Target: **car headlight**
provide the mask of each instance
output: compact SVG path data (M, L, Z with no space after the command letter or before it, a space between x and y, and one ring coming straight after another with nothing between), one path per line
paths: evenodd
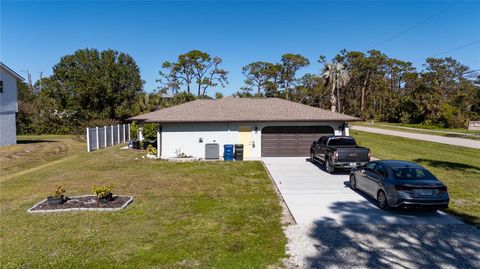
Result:
M412 195L408 192L404 191L397 191L399 199L400 198L410 198L411 196Z

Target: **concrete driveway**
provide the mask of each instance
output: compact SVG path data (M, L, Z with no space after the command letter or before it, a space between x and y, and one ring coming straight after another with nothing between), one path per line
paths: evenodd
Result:
M435 212L395 210L387 212L379 209L374 201L366 196L349 188L349 172L330 174L324 171L317 165L312 163L305 157L291 157L287 158L262 158L294 218L298 224L320 222L340 224L454 224L463 223L455 217L439 211Z

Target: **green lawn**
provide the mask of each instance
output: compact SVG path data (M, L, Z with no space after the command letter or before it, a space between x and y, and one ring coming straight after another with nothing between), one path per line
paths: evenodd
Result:
M2 268L233 268L261 268L278 265L285 254L286 239L282 230L280 204L272 184L260 162L207 162L179 163L147 160L140 157L145 153L120 150L118 146L89 153L85 152L84 144L68 139L50 138L53 142L23 144L1 149L2 165L1 183L0 258ZM25 211L37 202L52 194L57 184L64 185L68 195L90 194L92 185L109 183L114 185L114 193L134 196L135 201L124 210L116 212L77 212L46 214L30 214ZM24 153L33 149L37 149L30 155Z
M401 131L415 133L435 135L449 137L454 137L470 139L476 140L480 140L480 131L468 131L467 129L457 128L442 128L427 126L419 124L405 124L397 123L377 122L373 125L369 122L355 122L350 125L357 125L361 126L378 128L390 130Z
M356 131L351 131L351 135L355 137L361 146L365 146L370 148L373 156L382 159L396 159L412 161L416 162L427 168L443 182L447 185L451 200L450 207L447 211L457 215L472 223L480 225L480 150L423 141Z
M42 165L48 165L52 162L66 157L70 157L81 151L86 146L73 140L73 136L64 136L44 135L42 136L17 136L17 145L0 148L0 175L4 176L13 174L20 171L24 172L30 169L35 169Z

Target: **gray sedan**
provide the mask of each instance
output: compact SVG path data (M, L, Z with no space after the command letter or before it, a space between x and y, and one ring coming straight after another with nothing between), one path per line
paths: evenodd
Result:
M362 191L376 199L380 208L385 210L391 207L405 207L428 208L435 209L448 207L449 197L446 186L427 170L421 166L412 162L393 160L382 160L380 161L372 161L358 168L353 169L350 175L350 185L353 190L358 189Z

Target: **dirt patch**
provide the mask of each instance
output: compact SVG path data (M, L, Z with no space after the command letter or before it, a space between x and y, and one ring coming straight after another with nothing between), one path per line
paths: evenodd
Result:
M99 210L106 209L117 210L125 207L134 199L130 196L114 196L112 200L105 203L99 202L96 196L92 195L86 195L84 196L68 197L64 203L51 205L45 200L37 204L29 210L29 212L42 211L42 212L47 211L60 211L83 210L93 210L97 209Z

